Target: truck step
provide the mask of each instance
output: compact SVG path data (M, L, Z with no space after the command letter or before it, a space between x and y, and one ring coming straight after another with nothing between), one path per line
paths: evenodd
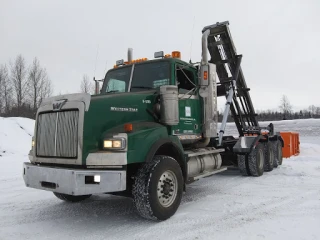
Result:
M204 172L203 174L193 177L188 178L188 182L192 182L200 179L206 177L208 177L215 174L225 171L229 168L227 167L221 167L221 168L211 172Z

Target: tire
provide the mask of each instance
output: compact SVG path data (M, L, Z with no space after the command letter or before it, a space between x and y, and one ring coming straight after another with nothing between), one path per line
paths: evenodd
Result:
M273 142L273 147L274 151L275 159L278 165L282 165L283 160L282 149L282 145L281 141L277 140L278 141Z
M183 177L181 169L178 163L174 158L167 156L155 156L151 161L146 163L138 170L134 180L133 188L132 192L135 206L139 214L146 219L157 220L165 220L171 217L175 213L179 206L181 201L183 189Z
M92 196L90 195L84 195L76 196L65 194L54 192L53 193L54 195L61 200L68 202L79 202L89 198L90 197Z
M276 168L280 165L279 162L278 155L277 151L278 151L277 149L278 141L273 141L271 142L272 144L274 155L274 168Z
M269 172L273 170L274 166L274 155L273 144L271 142L267 142L263 144L264 146L264 158L265 156L264 170L265 172Z
M248 160L249 170L252 176L257 176L255 177L261 176L263 175L264 169L264 145L260 143L251 151L251 152L248 156Z
M248 168L246 160L246 155L238 155L237 157L238 163L238 167L242 176L249 176L251 175L249 170L249 166Z

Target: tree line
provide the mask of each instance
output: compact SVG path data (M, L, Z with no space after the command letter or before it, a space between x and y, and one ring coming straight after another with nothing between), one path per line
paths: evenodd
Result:
M0 64L0 116L7 117L23 117L34 118L37 110L43 100L44 99L52 95L53 91L52 83L45 68L40 65L40 61L35 57L29 66L22 55L18 55L14 60L6 64Z
M258 121L269 121L288 120L301 119L316 118L320 118L320 106L311 105L307 108L296 111L293 111L293 107L290 102L287 96L283 95L280 100L280 103L278 107L278 110L260 110L256 111ZM223 114L222 116L223 110L219 111L218 120L222 122ZM234 121L232 116L230 112L228 118L228 122L232 122Z

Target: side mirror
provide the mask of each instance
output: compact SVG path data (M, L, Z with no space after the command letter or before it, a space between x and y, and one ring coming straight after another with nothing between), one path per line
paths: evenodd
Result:
M95 80L95 94L99 94L100 92L100 85L98 80Z

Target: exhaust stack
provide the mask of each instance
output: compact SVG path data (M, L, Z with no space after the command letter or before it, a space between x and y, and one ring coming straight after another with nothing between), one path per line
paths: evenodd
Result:
M204 64L208 64L208 44L207 44L209 33L210 35L210 30L207 30L203 33L202 38L202 62L200 63Z
M133 58L133 49L132 48L128 48L128 62L131 62Z
M210 30L208 30L203 33L202 38L202 56L201 65L199 70L200 82L200 86L199 93L203 100L204 106L204 110L203 114L204 116L203 129L204 140L202 143L198 143L199 146L204 147L208 145L211 137L216 137L217 133L217 108L216 75L216 66L213 64L208 62L208 37L210 34Z

